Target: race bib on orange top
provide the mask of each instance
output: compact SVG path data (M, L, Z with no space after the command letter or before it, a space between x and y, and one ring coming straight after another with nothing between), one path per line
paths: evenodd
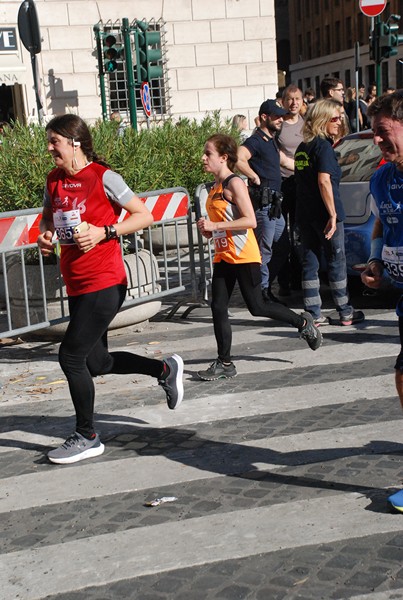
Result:
M219 253L228 250L229 245L226 231L213 231L212 235L215 249L215 251Z
M261 256L253 229L244 229L242 230L228 230L212 231L212 237L215 249L214 262L224 261L232 264L253 263L261 263ZM228 201L224 198L222 184L214 186L210 191L206 203L207 212L210 220L214 222L230 222L239 219L241 215L235 202Z

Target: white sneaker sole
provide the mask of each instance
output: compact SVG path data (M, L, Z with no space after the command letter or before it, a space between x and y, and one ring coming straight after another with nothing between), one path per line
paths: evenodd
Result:
M51 457L48 453L48 458L52 463L61 464L70 464L84 460L88 458L92 458L103 454L105 447L101 442L100 445L94 448L90 448L76 455L63 458Z
M178 366L178 371L176 379L176 383L178 395L177 402L173 408L168 407L172 410L176 410L182 402L184 394L183 378L184 364L182 359L178 354L173 354L171 358L175 360Z

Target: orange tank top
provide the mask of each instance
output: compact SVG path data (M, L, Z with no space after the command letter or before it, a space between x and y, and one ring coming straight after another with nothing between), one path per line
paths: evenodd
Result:
M251 263L261 263L261 257L258 245L253 229L252 228L239 230L222 230L212 232L215 251L213 263L223 261L234 264ZM206 209L210 220L214 222L233 221L241 217L239 210L236 204L225 199L223 195L223 183L215 185L210 191L206 203Z

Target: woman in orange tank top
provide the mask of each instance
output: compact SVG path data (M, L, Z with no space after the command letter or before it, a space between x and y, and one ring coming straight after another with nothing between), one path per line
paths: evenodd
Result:
M314 326L312 317L307 312L300 315L280 304L265 301L261 295L260 253L253 230L256 226L255 215L245 182L233 173L237 159L237 146L235 140L228 135L216 134L208 139L204 148L203 161L204 171L214 174L215 182L209 193L206 205L208 216L199 218L197 225L203 236L213 240L215 249L211 307L218 352L218 357L206 370L197 372L200 378L209 381L236 376L237 372L231 358L232 331L228 315L229 302L237 280L249 312L254 316L262 316L278 320L294 326L313 351L321 346L322 338L319 329Z

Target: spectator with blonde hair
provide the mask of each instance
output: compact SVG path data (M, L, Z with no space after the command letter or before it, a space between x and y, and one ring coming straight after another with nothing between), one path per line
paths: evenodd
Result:
M364 320L363 312L354 310L349 301L347 286L347 274L344 241L344 229L343 222L345 215L339 192L341 172L333 146L334 140L338 138L343 118L341 102L331 99L321 100L310 106L304 123L303 134L304 141L299 145L295 154L295 175L297 192L296 211L296 221L300 231L303 251L302 278L303 297L305 310L312 315L315 323L319 325L328 322L321 314L321 305L319 269L323 251L327 262L329 283L332 295L339 317L339 325L349 325Z
M239 131L240 139L241 143L246 139L249 137L248 128L248 124L247 117L241 114L237 114L233 117L232 122L232 128Z

